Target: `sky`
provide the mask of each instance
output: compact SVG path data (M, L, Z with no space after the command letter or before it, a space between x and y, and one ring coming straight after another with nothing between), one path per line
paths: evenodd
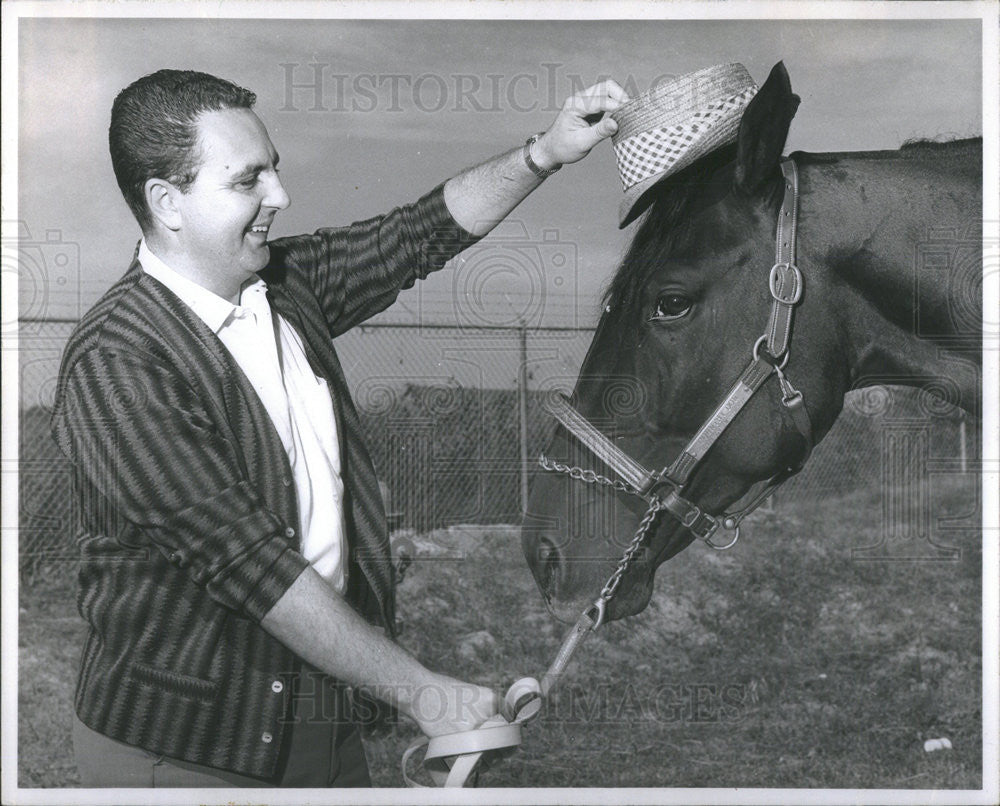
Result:
M140 76L163 67L198 69L226 77L258 93L257 109L282 157L280 169L293 206L278 215L272 238L350 222L417 198L463 168L520 145L530 134L547 128L566 95L609 75L635 93L662 79L736 60L761 84L775 62L783 59L801 103L785 149L816 151L896 148L909 138L971 136L982 134L981 36L979 20L382 20L202 19L22 18L18 21L18 218L26 250L21 281L21 316L75 316L84 311L126 268L140 233L115 184L106 145L109 111L116 92ZM603 142L587 158L548 179L475 254L404 295L393 317L449 320L457 302L476 308L485 323L501 324L529 316L538 325L593 320L596 299L620 260L633 230L618 230L616 216L621 190L609 141Z

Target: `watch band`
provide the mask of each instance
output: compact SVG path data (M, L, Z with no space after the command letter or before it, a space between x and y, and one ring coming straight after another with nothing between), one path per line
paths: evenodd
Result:
M550 169L545 169L541 167L532 159L530 151L531 145L537 141L544 132L539 132L528 138L523 148L523 155L525 163L529 169L539 178L544 179L558 171L563 165L558 165Z

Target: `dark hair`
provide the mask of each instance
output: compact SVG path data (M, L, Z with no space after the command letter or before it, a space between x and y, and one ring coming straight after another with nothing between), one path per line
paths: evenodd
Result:
M228 81L201 72L173 70L160 70L137 80L120 92L113 104L109 132L109 146L114 172L123 196L144 231L152 225L152 218L145 201L144 184L151 178L165 179L184 191L196 179L200 159L197 150L197 117L204 112L230 108L252 108L256 100L255 94Z

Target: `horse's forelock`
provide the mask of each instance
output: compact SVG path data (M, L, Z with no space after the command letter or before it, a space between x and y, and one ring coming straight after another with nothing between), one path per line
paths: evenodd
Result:
M631 309L638 303L643 289L653 273L663 265L671 253L686 246L693 234L692 215L698 208L696 203L719 170L733 162L735 155L735 146L729 146L711 153L676 175L653 187L649 192L651 200L623 260L607 288L602 299L604 307L626 310Z

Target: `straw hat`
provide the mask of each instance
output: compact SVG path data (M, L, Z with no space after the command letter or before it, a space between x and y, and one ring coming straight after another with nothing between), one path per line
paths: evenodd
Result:
M619 207L620 227L624 227L640 214L645 207L636 204L646 191L665 178L676 173L711 151L735 141L743 112L758 88L744 66L736 63L707 68L659 85L625 104L610 114L620 127L612 140L625 195Z

